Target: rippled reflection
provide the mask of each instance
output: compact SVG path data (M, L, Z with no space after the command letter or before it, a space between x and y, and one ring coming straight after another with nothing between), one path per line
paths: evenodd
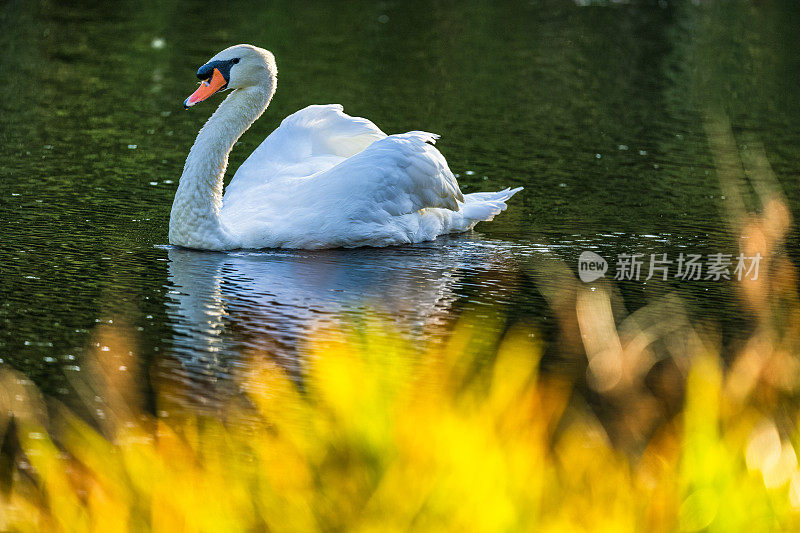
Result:
M354 317L366 309L392 317L410 334L433 333L447 323L453 303L469 292L470 285L480 278L481 297L493 303L501 302L509 287L502 280L515 272L518 257L530 255L532 248L501 241L485 241L474 236L447 238L419 245L374 249L307 251L249 251L214 253L169 247L167 314L173 328L173 351L182 368L195 378L217 379L227 374L236 357L252 351L264 352L276 357L290 370L296 371L303 354L303 338L318 322Z

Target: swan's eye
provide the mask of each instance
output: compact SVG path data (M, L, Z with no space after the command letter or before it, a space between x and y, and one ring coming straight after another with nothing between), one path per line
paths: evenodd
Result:
M240 59L239 58L235 58L231 60L232 65L233 64L235 64L239 63Z

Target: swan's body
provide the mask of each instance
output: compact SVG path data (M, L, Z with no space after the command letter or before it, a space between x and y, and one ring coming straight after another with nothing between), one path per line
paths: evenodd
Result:
M431 240L442 234L467 231L480 221L490 220L507 207L505 203L518 189L463 195L442 154L432 145L438 136L420 131L388 136L368 120L347 116L339 105L312 105L287 117L239 168L223 195L223 178L230 151L236 141L265 110L275 91L277 73L271 52L247 45L238 45L221 52L197 73L210 78L213 64L214 77L186 101L187 107L209 96L221 87L235 89L203 126L188 156L171 211L169 243L194 248L216 250L244 248L319 248L393 245Z

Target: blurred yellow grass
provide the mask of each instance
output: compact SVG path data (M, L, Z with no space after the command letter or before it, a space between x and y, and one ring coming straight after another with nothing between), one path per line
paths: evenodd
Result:
M0 530L9 531L698 531L784 530L800 528L796 429L780 432L771 415L749 400L726 393L732 375L711 352L694 353L683 412L656 431L641 455L626 454L612 446L603 426L563 378L539 374L540 347L526 328L512 329L502 340L484 339L472 320L463 319L445 344L419 348L376 318L357 330L346 326L314 337L302 392L278 365L256 353L240 378L252 405L232 406L227 422L196 415L155 419L136 410L130 399L130 366L120 371L115 353L97 350L94 386L110 393L103 427L92 427L62 407L47 421L41 416L40 397L25 379L5 368L2 381L14 388L12 408L20 450L12 481L0 500ZM102 346L121 346L117 329L105 326L98 333Z

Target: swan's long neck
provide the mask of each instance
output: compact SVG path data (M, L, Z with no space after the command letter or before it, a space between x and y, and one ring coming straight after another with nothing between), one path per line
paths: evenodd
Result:
M170 220L169 239L171 244L202 249L228 249L236 247L236 236L230 228L225 227L220 218L223 194L223 180L228 161L228 156L237 140L265 110L272 96L271 91L261 87L255 86L234 91L225 99L199 132L187 158L173 203Z

